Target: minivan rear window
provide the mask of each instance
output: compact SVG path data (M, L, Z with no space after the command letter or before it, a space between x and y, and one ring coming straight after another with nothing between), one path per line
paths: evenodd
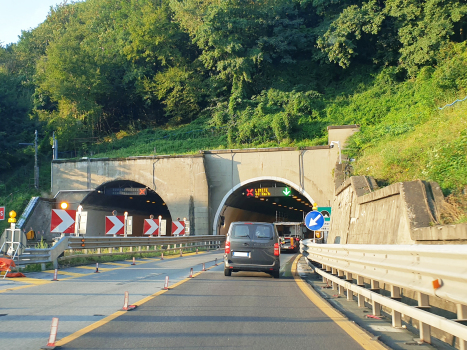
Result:
M255 224L237 224L232 227L231 238L249 238L252 240L269 240L273 239L273 232L271 226L267 225Z

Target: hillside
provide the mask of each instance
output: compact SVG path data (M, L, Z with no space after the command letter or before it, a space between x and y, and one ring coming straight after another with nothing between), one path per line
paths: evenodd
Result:
M138 1L88 0L80 3L62 4L52 9L46 20L36 29L24 32L19 42L0 49L0 203L21 212L31 194L47 194L51 186L48 178L52 132L58 137L60 157L100 156L115 157L156 154L194 153L201 149L317 145L327 143L326 126L331 125L360 124L362 131L354 136L347 151L355 174L372 175L383 184L419 178L438 182L456 210L447 220L462 221L466 210L467 164L466 101L438 109L467 95L467 49L465 43L467 5L456 1L413 3L409 0L359 1L218 1L142 0ZM39 191L31 190L33 148L18 148L18 142L32 142L35 128L40 132L39 158L41 169L41 184Z

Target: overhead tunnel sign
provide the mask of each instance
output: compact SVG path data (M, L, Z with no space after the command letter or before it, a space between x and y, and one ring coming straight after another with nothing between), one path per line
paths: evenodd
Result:
M262 187L260 188L246 188L244 193L242 194L250 198L269 197L285 197L292 196L293 190L289 187Z

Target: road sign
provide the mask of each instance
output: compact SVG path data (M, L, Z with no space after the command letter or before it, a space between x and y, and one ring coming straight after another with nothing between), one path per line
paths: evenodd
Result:
M310 211L305 217L305 224L307 228L313 231L315 231L320 230L324 223L324 218L323 216L320 212L316 211Z
M185 225L184 221L179 221L175 220L173 221L172 222L172 234L175 236L184 235L185 233Z
M132 196L136 196L143 195L143 196L147 195L147 188L107 188L103 191L105 195L119 195Z
M4 220L5 218L5 207L0 207L0 220Z
M331 217L331 207L318 207L317 209L323 216L326 222L330 221Z
M105 219L105 234L108 235L124 235L124 225L125 217L123 216L106 216Z
M51 232L60 233L75 233L75 226L76 210L52 209L51 226Z
M144 220L143 235L149 235L158 236L159 234L159 220L157 219L146 219Z
M260 188L246 188L244 193L242 194L250 198L269 197L277 197L292 196L292 190L288 187L262 187Z

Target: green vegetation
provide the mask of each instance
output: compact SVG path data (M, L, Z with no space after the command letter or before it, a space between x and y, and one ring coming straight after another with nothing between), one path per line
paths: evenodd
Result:
M460 212L467 210L465 195L467 184L465 108L467 101L439 110L444 105L467 95L467 47L464 41L467 28L467 3L453 0L376 0L300 1L270 0L263 1L225 0L89 0L78 3L65 3L52 8L46 20L35 29L23 33L18 43L0 47L0 201L21 212L30 196L49 191L49 168L52 132L57 136L61 156L71 157L90 156L118 157L159 154L196 153L199 149L315 145L327 143L326 127L330 125L359 124L362 130L352 138L347 154L354 159L355 174L373 175L384 183L416 179L438 181ZM32 142L35 128L40 132L39 159L42 173L39 192L31 189L33 148L18 148L18 142Z

